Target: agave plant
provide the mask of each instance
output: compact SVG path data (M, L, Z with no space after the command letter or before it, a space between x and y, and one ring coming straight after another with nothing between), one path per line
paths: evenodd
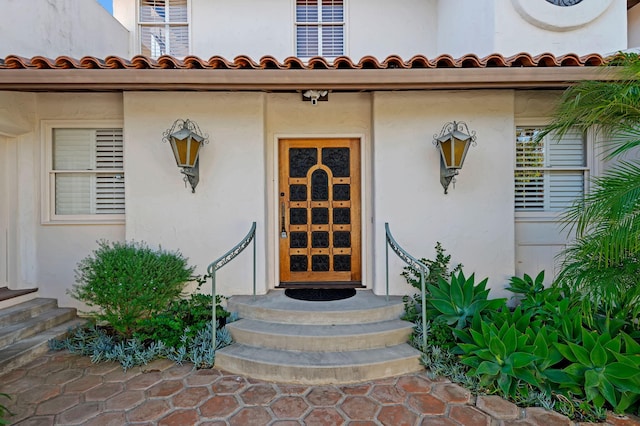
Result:
M428 290L431 296L427 301L429 310L432 315L436 317L442 317L450 325L455 325L455 329L461 329L467 326L470 320L474 315L497 310L506 305L506 299L488 299L489 290L485 288L488 280L486 278L476 285L475 282L475 276L473 273L469 278L465 278L464 274L461 270L457 275L452 275L450 281L448 282L441 278L438 281L438 285L428 285Z
M570 364L561 371L549 371L547 375L548 379L560 384L560 387L575 393L584 388L584 397L598 407L603 407L607 401L616 413L623 413L640 398L640 345L625 333L621 333L617 336L612 338L610 334L604 333L600 335L596 332L583 330L581 345L569 342L565 344L561 343L553 344ZM575 385L557 379L562 373L570 376Z

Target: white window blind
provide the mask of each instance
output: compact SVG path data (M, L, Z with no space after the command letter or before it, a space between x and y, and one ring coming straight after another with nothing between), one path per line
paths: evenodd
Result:
M514 176L515 200L515 210L520 211L559 211L571 206L574 200L584 194L585 184L585 175L587 172L584 134L576 131L567 133L560 141L550 135L537 142L536 137L542 128L537 127L517 127L516 132L516 160Z
M189 51L189 30L187 0L139 0L139 26L140 32L141 54L147 56L156 58L162 55L169 55L180 57L188 55Z
M336 57L344 54L344 7L343 0L296 0L296 51L298 57L310 57L315 56Z
M112 214L123 215L125 210L123 161L123 136L122 129L90 129L70 128L70 129L53 129L52 158L52 170L51 175L54 182L54 206L56 215L101 215Z

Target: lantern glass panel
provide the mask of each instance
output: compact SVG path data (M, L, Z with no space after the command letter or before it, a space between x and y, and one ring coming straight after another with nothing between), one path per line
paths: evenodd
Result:
M189 142L189 138L181 139L173 138L175 148L176 160L179 167L187 167L187 155Z
M443 155L443 159L446 167L449 168L452 166L452 141L450 137L449 139L443 140L440 141L440 146L441 154Z
M464 158L466 151L468 140L461 140L454 137L454 162L452 166L455 168L461 168Z
M195 139L191 141L189 153L189 166L192 167L194 166L197 159L200 147L200 142Z

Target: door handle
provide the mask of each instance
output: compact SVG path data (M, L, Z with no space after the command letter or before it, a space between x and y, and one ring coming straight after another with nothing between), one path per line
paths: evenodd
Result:
M281 238L287 238L287 234L285 224L285 204L283 201L281 204Z

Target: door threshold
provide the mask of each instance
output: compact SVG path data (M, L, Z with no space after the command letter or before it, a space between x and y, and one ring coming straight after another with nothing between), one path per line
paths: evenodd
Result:
M281 282L276 288L284 289L291 288L318 289L342 289L353 288L358 289L365 288L360 281L336 281L334 282L328 281L326 282Z

